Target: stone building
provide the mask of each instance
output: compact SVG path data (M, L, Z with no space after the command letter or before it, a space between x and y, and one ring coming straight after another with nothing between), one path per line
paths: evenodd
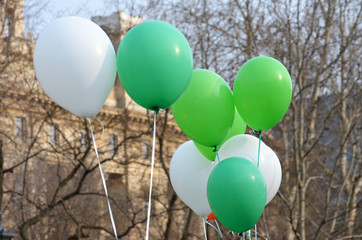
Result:
M0 57L1 61L0 74L1 109L0 114L0 204L3 215L3 223L6 228L15 230L16 239L113 239L105 197L87 122L69 113L52 102L42 91L35 77L32 61L32 55L35 42L30 33L25 37L23 14L24 1L20 0L6 0L2 5L0 14L2 26L1 32ZM107 183L119 235L125 239L139 239L144 237L149 183L152 134L152 116L130 99L117 79L114 87L102 110L97 117L104 123L104 134L101 136L102 126L93 120L93 126L100 156ZM168 178L169 161L177 147L187 140L166 110L159 114L156 147L156 161L151 228L151 239L173 239L172 234L176 236L183 230L175 227L171 234L169 227L183 221L186 213L184 206L175 197ZM143 20L138 17L131 17L123 12L116 12L107 17L93 17L92 20L101 26L109 36L117 50L122 37L131 27ZM177 204L181 207L177 214L172 216L169 209ZM170 216L174 218L171 225Z

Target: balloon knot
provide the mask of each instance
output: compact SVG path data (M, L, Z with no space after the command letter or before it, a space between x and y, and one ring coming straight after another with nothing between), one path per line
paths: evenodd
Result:
M262 131L254 130L252 130L253 133L259 137L260 136Z
M214 146L213 152L217 152L217 146Z
M152 108L155 114L157 115L159 113L160 109L161 108L155 107Z

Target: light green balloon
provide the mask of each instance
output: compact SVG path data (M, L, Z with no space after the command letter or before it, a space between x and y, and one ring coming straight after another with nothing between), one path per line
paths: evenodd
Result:
M240 115L251 128L255 130L262 131L272 128L275 125L283 118L289 107L292 95L292 85L290 76L287 70L282 63L275 59L270 57L260 56L262 57L256 57L246 62L239 71L236 77L233 88L235 104Z
M216 152L215 152L213 147L207 147L200 144L194 141L193 142L200 153L209 160L212 161L214 161L216 157ZM218 145L217 149L218 151L220 147Z
M214 168L209 177L207 187L207 195L210 206L217 219L227 228L235 232L240 233L247 231L255 225L262 214L266 201L266 186L263 175L257 167L249 160L237 157L232 157L222 161Z
M199 69L193 71L189 85L184 93L172 106L172 112L177 123L183 132L193 140L198 143L208 147L213 147L219 145L225 138L229 132L233 122L235 109L231 90L225 80L217 74L208 70Z
M192 73L193 65L193 59L191 49L185 37L178 29L167 23L159 21L149 21L138 25L132 28L123 38L119 46L117 56L117 68L120 80L125 90L134 101L140 105L150 110L165 109L169 107L180 97L187 87Z
M237 135L242 134L244 134L246 129L246 124L244 121L237 112L235 109L234 121L229 133L222 143L217 146L217 150L219 150L222 145L230 138ZM214 161L216 156L216 152L215 152L214 148L207 147L200 144L196 142L194 142L195 145L200 152L208 159L212 161Z

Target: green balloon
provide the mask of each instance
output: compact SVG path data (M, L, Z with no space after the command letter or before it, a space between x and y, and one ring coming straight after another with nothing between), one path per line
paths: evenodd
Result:
M263 131L271 128L281 120L287 111L291 102L292 92L292 85L290 76L284 65L275 59L270 57L260 56L262 57L256 57L248 61L242 66L237 75L233 87L235 104L238 111L241 116L250 127L255 130Z
M235 111L234 120L231 128L229 133L222 143L217 146L218 151L223 144L223 143L227 141L228 139L232 137L240 134L244 134L246 129L246 124L244 121L237 112L235 109ZM200 152L208 159L212 161L214 161L216 156L216 151L215 153L214 148L204 146L196 142L194 142L195 145Z
M257 167L250 161L246 159L237 157L232 157L222 161L214 168L209 177L207 187L207 195L210 206L217 219L226 227L230 230L240 233L247 231L255 225L263 212L266 201L266 187L263 175Z
M225 80L217 74L208 70L199 69L193 71L189 85L183 95L172 106L172 112L177 123L183 132L193 140L205 146L212 147L219 145L225 138L229 132L233 122L235 109L231 90Z
M150 110L165 109L169 107L180 97L187 87L192 73L193 65L193 59L191 49L185 37L178 29L167 23L159 21L149 21L138 25L132 28L124 37L119 45L117 57L117 67L120 80L124 88L130 97L138 104Z
M193 142L198 150L199 150L200 153L209 160L212 161L214 161L216 157L216 153L213 147L207 147L200 144L194 141ZM219 146L217 146L217 150L219 150Z

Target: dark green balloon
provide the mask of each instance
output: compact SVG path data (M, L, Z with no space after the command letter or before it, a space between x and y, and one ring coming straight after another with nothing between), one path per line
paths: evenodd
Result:
M230 130L229 133L223 141L223 142L216 147L218 151L225 141L232 137L240 134L244 134L246 129L246 124L244 121L237 112L235 109L234 121ZM195 145L200 152L208 159L212 161L214 161L216 156L216 153L212 147L207 147L200 144L196 142L194 142Z
M292 85L290 76L287 70L282 63L275 59L270 57L260 56L262 57L256 57L246 62L239 71L236 77L233 88L235 104L240 115L251 128L255 130L263 131L271 128L281 120L287 111L291 102L292 92Z
M117 67L120 80L126 91L133 100L140 105L148 109L153 110L160 108L165 109L169 107L180 97L187 87L192 73L193 65L193 61L191 49L185 37L178 29L167 23L159 21L149 21L138 25L132 28L123 38L119 46L117 56Z
M223 78L217 74L208 70L201 69L193 71L189 85L184 93L172 106L173 115L177 123L183 132L193 140L205 146L211 147L219 145L225 138L228 134L233 123L235 108L232 95L230 88Z
M207 187L207 195L210 206L217 219L228 229L239 233L247 231L255 225L262 214L266 201L266 187L263 175L257 167L249 160L237 157L232 157L222 161L214 168L209 177Z

